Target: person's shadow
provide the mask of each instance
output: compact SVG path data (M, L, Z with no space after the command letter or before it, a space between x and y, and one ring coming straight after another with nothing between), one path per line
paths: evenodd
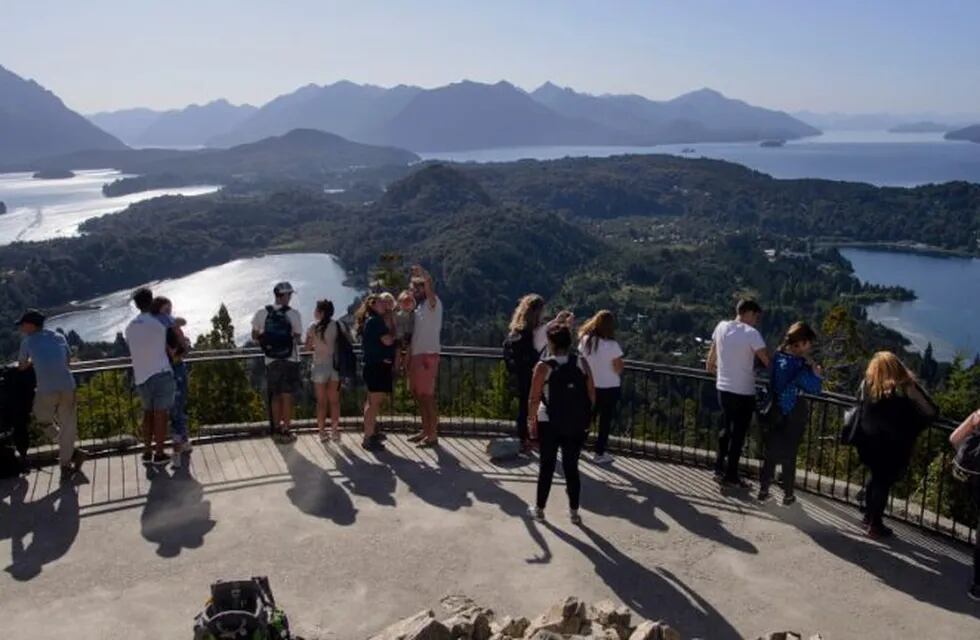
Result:
M626 471L615 465L609 465L604 470L630 483L638 495L643 496L642 502L635 503L622 491L587 476L583 473L583 503L588 510L604 515L624 518L641 527L664 530L668 527L654 514L658 508L683 527L698 537L705 538L745 553L758 554L758 549L750 542L727 530L718 516L701 512L687 500L655 484Z
M544 526L550 530L555 536L580 552L593 563L596 574L617 596L625 604L642 617L651 620L663 620L687 637L702 637L714 640L738 640L742 637L723 616L697 593L691 590L676 576L664 568L647 568L621 552L612 544L587 526L581 524L579 528L589 538L590 544L546 522Z
M298 451L294 444L276 446L285 463L293 484L286 492L289 499L301 512L319 518L328 519L339 525L346 526L355 523L357 511L348 493L336 483L327 470L311 461Z
M340 447L339 451L328 449L328 453L332 458L339 474L344 477L342 484L352 495L368 498L379 505L393 507L397 505L394 495L397 482L394 474L390 467L384 464L373 463L358 456L345 445Z
M782 519L810 537L813 542L825 550L875 576L881 583L921 601L946 610L976 616L980 615L977 605L968 599L965 592L972 579L970 567L955 558L915 542L914 537L928 535L905 527L897 529L893 537L882 541L872 541L863 537L856 526L851 535L837 527L817 520L808 512L814 509L824 510L832 516L827 521L859 520L860 516L856 509L821 500L801 509L782 510Z
M164 469L148 475L150 486L141 518L141 532L145 540L158 545L156 552L160 557L169 558L178 556L182 549L195 549L203 546L205 537L214 527L216 523L211 517L211 503L203 499L203 487L191 474L186 461L184 466L174 471L173 475Z
M5 569L16 581L29 581L41 574L44 565L59 559L69 551L77 537L80 525L79 505L75 485L63 485L53 492L36 501L25 502L29 484L25 479L17 479L5 488L10 499L9 507L0 499L0 539L10 538L11 542L11 563ZM25 541L30 535L30 543Z
M410 492L426 503L444 510L454 512L473 505L456 467L447 467L441 463L446 455L443 447L437 447L435 450L439 464L433 466L421 460L411 460L394 453L391 449L377 454L378 459L388 466L400 480L406 484Z

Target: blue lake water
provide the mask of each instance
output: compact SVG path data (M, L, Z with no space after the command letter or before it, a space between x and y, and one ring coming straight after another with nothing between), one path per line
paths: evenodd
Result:
M858 278L862 281L886 285L899 285L914 290L918 298L914 301L877 304L867 308L870 318L902 333L912 342L915 349L921 351L932 341L936 359L949 361L958 354L971 359L980 351L980 260L961 258L942 258L916 254L858 249L842 249L841 254L852 263Z
M236 342L240 345L250 338L250 320L258 309L272 302L272 289L275 283L284 280L290 282L296 290L291 306L300 312L305 325L312 321L316 301L323 298L332 300L340 316L359 294L357 290L343 285L347 274L331 255L300 253L270 255L233 261L179 278L149 283L155 294L169 297L173 302L175 315L183 317L188 321L186 330L191 339L211 329L210 320L223 302L227 307L235 328ZM112 341L136 313L130 301L134 287L85 302L98 308L58 316L49 320L49 327L75 330L85 341Z
M58 237L77 235L79 225L86 220L106 214L121 211L133 203L164 195L199 195L215 191L220 187L213 185L204 185L158 189L109 198L102 195L102 185L126 176L115 170L79 170L73 178L54 180L34 179L31 173L14 173L0 174L0 200L7 206L7 213L0 216L0 245L18 241L35 241Z
M847 131L843 132L827 132L820 136L788 142L784 147L764 148L757 143L713 143L635 147L610 146L604 147L570 146L522 147L422 154L425 159L442 159L463 162L502 162L529 158L545 160L566 157L605 157L624 154L666 154L728 160L783 179L812 178L864 182L881 186L910 186L955 180L980 182L980 144L943 140L942 134L899 134L877 131L864 132Z

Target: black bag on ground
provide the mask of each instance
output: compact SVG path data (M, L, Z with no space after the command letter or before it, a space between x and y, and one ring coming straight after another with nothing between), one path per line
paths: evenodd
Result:
M337 330L336 339L333 357L334 361L334 368L337 372L343 384L348 387L352 382L357 381L357 360L349 327L344 321L336 320Z
M534 346L533 331L527 330L511 332L505 339L503 343L503 359L509 374L515 375L523 371L531 371L539 359L539 355Z
M265 356L272 359L285 360L292 356L295 342L293 334L293 328L288 315L289 307L284 306L277 309L270 304L265 307L267 314L262 333L259 339L259 343Z
M953 476L962 481L967 481L980 479L980 430L976 430L971 433L959 446L953 459Z
M194 627L194 640L242 639L247 640L289 640L294 638L290 634L288 621L284 613L277 607L267 577L254 577L248 580L220 581L211 584L211 596L205 609L196 617Z
M547 411L549 424L563 432L570 435L585 435L591 426L592 412L592 404L588 394L587 376L578 365L577 356L571 355L563 365L555 359L545 360L552 370L547 381L548 392L546 399L542 399Z

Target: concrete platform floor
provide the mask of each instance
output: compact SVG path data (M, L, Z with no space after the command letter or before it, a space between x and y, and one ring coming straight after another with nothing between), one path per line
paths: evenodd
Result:
M535 489L536 463L502 467L488 463L480 439L444 439L441 450L420 451L393 435L388 452L375 456L360 450L356 436L346 433L341 447L326 447L307 434L293 445L278 446L262 438L197 446L189 470L147 476L136 455L96 459L85 464L89 483L62 490L48 468L20 482L0 482L0 616L6 636L39 639L189 638L192 620L214 579L269 575L276 596L300 630L321 638L361 638L399 618L435 604L447 593L465 593L502 613L535 615L565 595L621 600L643 617L666 620L686 636L725 640L787 629L823 634L825 640L913 638L972 639L980 638L980 607L964 596L970 573L968 549L896 524L897 538L883 544L860 537L857 511L808 495L788 509L772 503L759 507L748 493L722 496L707 471L647 460L619 457L610 469L584 464L583 527L568 523L563 485L557 477L545 525L532 522L523 515Z

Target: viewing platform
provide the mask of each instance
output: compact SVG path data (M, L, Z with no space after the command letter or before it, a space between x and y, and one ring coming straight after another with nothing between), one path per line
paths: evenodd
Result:
M711 382L700 372L632 362L624 379L624 404L611 467L583 460L582 527L569 523L560 470L543 524L526 517L534 493L537 459L492 464L485 451L487 437L508 425L487 398L499 362L488 350L449 350L444 354L439 389L444 412L442 447L420 451L405 440L406 415L388 414L388 451L370 454L360 447L360 435L347 429L340 444L322 445L310 431L284 446L256 433L260 423L201 427L189 466L147 473L135 449L113 452L123 433L103 430L89 444L107 449L84 464L85 482L60 488L56 467L46 466L19 481L0 481L0 597L5 625L32 638L190 638L193 616L202 608L212 580L268 574L275 594L300 633L309 638L365 638L394 621L436 604L446 594L462 593L502 612L533 615L567 595L623 602L644 618L665 620L686 638L735 639L786 629L835 638L917 638L974 639L980 636L980 608L965 596L972 557L965 543L974 532L951 513L942 513L943 496L911 491L891 504L896 537L878 542L863 536L854 491L861 477L856 465L828 439L845 400L816 399L797 481L799 502L791 507L757 502L749 490L721 491L703 464L712 449L713 415L702 388ZM122 363L78 366L79 383L95 386L98 374L121 372ZM112 416L125 417L129 435L135 432L124 402L100 417L100 424L117 424ZM198 359L198 376L208 362L251 361L255 355L211 355ZM935 486L948 493L956 488L942 478ZM751 442L747 465L755 464ZM922 435L939 442L940 433Z

